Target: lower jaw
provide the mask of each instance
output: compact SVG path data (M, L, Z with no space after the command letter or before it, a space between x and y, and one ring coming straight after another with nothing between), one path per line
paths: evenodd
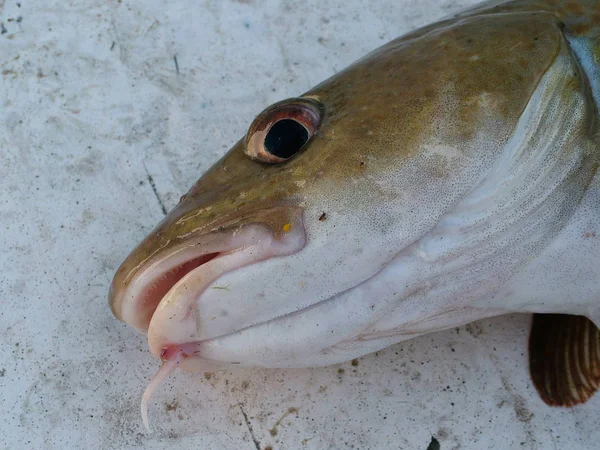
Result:
M170 347L170 351L162 360L167 361L180 357L179 368L185 372L196 373L217 372L226 370L245 369L295 369L323 367L341 363L378 351L407 339L418 336L418 334L413 336L393 336L361 342L348 342L349 345L336 345L323 349L316 346L313 353L309 352L291 357L287 354L284 358L265 359L252 355L240 355L239 361L233 360L229 361L212 359L202 353L213 353L209 350L204 352L208 343L199 342ZM278 353L277 347L272 352Z
M223 275L247 266L272 258L294 253L300 250L305 245L305 235L299 223L295 232L290 232L286 236L275 238L269 228L250 226L244 232L244 236L238 236L239 244L236 249L219 255L187 274L177 282L161 300L151 318L148 328L148 343L153 354L166 361L165 355L175 352L174 348L179 348L183 355L182 362L197 355L203 339L197 325L197 310L196 303L199 296ZM215 364L206 364L212 368Z

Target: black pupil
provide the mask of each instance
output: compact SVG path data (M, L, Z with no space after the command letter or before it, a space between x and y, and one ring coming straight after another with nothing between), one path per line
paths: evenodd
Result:
M285 159L290 158L300 150L309 139L309 134L305 127L296 121L289 119L282 119L274 124L270 129L266 136L264 143L265 149L271 154L280 158Z

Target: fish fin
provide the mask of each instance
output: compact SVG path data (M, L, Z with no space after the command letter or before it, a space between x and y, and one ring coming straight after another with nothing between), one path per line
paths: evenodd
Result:
M534 314L532 324L529 342L529 357L530 373L535 387L544 402L551 406L559 406L570 407L586 402L600 387L600 329L590 320L583 316L556 314Z
M589 312L587 316L596 326L598 328L600 328L600 310L598 310L597 308L594 310Z

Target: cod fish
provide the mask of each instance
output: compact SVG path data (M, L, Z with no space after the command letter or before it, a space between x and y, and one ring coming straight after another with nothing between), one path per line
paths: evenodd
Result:
M586 401L600 386L600 75L600 3L596 0L490 1L389 42L302 95L269 105L250 125L246 135L193 185L187 194L125 260L114 276L109 296L114 315L148 337L149 350L163 363L142 398L142 415L147 427L147 401L160 382L176 368L200 372L242 367L285 368L325 366L365 355L413 337L508 313L534 313L529 344L530 376L542 399L550 405L572 406Z

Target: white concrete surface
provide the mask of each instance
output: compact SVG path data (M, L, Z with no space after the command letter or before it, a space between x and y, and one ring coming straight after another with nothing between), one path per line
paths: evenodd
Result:
M540 401L528 378L526 358L528 316L504 317L413 340L351 363L313 370L247 370L204 377L178 373L154 396L150 417L156 432L145 433L139 414L140 395L159 364L148 352L144 339L112 317L105 299L112 274L124 257L164 214L157 198L170 209L194 181L243 134L254 115L271 102L300 93L389 39L475 2L471 0L344 0L323 2L316 0L208 0L200 1L0 0L0 197L0 448L5 449L333 449L427 449L433 435L443 449L592 449L600 440L600 395L576 410L550 409ZM148 181L153 177L157 196Z

